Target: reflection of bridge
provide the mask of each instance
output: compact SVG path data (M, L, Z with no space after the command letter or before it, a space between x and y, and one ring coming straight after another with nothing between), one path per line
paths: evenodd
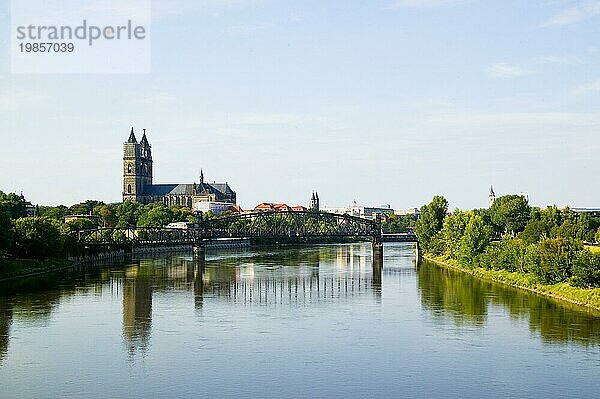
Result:
M353 216L321 212L299 211L289 211L287 212L267 212L244 214L236 216L202 221L202 216L199 212L196 224L191 228L182 229L162 227L126 227L104 228L80 231L77 238L81 250L92 252L113 251L139 247L152 247L182 245L194 246L195 253L203 253L206 241L223 238L247 238L258 241L295 243L312 241L312 239L327 240L334 242L344 239L370 239L373 244L374 257L382 259L382 238L381 219L379 215L374 221Z

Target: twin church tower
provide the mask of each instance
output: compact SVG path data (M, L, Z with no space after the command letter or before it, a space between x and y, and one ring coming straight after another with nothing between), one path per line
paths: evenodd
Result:
M232 204L236 204L236 194L227 183L205 183L202 171L198 183L186 184L153 184L153 164L151 146L146 135L146 129L143 129L143 136L138 144L136 137L132 126L128 140L124 143L123 152L123 201L137 201L143 204L162 201L167 205L178 205L192 208L198 202L220 202Z

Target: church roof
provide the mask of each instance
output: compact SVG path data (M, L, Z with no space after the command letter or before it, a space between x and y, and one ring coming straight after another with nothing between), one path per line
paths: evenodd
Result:
M163 196L171 194L178 195L193 195L193 184L155 184L150 186L145 187L144 195L152 195Z
M144 195L164 196L167 195L194 195L194 187L199 194L214 194L218 196L221 196L225 194L233 194L233 192L226 183L215 183L211 184L207 183L201 183L197 184L156 184L146 187L145 190ZM228 191L221 191L220 188L223 188L226 187Z
M233 191L228 184L229 183L213 183L208 185L212 186L215 189L224 194L231 194L235 193Z

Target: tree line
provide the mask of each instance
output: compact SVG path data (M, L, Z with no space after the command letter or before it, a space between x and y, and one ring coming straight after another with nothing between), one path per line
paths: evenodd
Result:
M481 267L486 269L525 273L533 275L540 283L551 284L566 282L578 287L600 287L600 253L592 253L584 244L600 241L600 218L584 214L578 214L569 209L559 209L553 206L542 209L530 206L524 197L517 195L507 195L497 199L489 209L480 209L465 211L457 209L449 215L447 200L441 196L435 196L431 202L421 208L421 218L416 224L415 232L424 251L429 254L454 260L466 267Z
M80 230L93 229L98 227L163 226L173 222L193 222L195 217L192 209L180 206L168 206L160 202L144 205L140 203L127 201L119 204L108 204L98 201L90 200L67 207L63 205L53 206L37 206L33 216L28 215L26 207L26 200L22 196L12 193L6 194L0 191L0 261L7 258L40 259L62 257L75 246L75 233ZM93 217L87 218L80 218L65 223L64 218L68 215L87 215ZM211 218L216 216L211 212L203 214L205 218Z

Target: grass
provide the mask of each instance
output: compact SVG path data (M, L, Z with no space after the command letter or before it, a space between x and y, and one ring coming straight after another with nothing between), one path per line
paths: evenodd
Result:
M591 246L585 246L586 249L593 253L600 254L600 245L593 246L589 245Z
M600 310L600 288L582 288L574 287L566 283L561 283L550 285L544 284L540 284L533 275L524 273L515 272L511 272L504 270L489 270L482 268L471 268L465 267L453 260L442 257L435 257L425 256L426 259L441 265L467 273L479 278L496 282L533 292L564 301L598 310Z
M0 281L8 280L40 274L68 267L73 262L63 259L31 260L32 259L0 259Z

